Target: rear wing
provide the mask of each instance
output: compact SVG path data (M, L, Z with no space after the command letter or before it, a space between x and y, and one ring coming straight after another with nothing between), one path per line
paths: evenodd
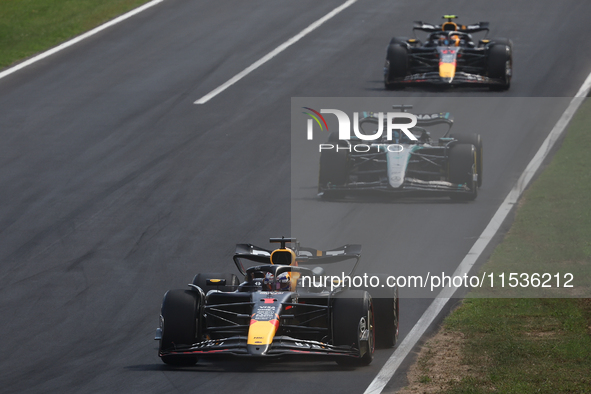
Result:
M331 264L345 261L355 259L355 265L351 273L354 271L360 259L361 251L361 245L355 244L349 244L333 249L324 251L311 248L301 247L297 241L295 246L292 250L296 253L296 263L303 266L308 265ZM235 253L233 259L239 271L246 276L246 268L241 260L246 260L265 265L271 265L271 260L270 258L272 251L250 244L237 244Z
M264 264L271 264L270 258L272 251L264 249L254 245L250 244L237 244L234 256L235 262L237 256L246 258L252 261L258 262Z
M438 113L414 114L417 118L417 123L415 127L423 127L444 124L448 126L448 129L445 135L449 134L454 122L453 116L448 112L442 112ZM359 124L368 123L378 123L378 115L372 112L363 112L363 117L360 119ZM411 109L413 105L392 105L393 109L403 110L403 112L407 112L407 109ZM384 123L386 123L388 119L384 119Z
M452 115L448 112L439 112L441 113L427 114L416 114L417 118L417 126L430 126L440 124L444 124L448 125L448 130L445 134L447 135L451 129L453 125L454 120Z
M466 33L474 33L484 31L489 31L489 22L479 22L474 24L468 25L463 25L457 24L457 28L455 31ZM444 31L443 24L437 25L421 22L423 21L415 21L413 27L413 31L418 30L431 33Z
M338 248L325 251L317 250L317 249L301 247L298 254L296 256L296 263L303 265L330 264L348 260L352 258L360 259L362 246L358 244L348 244Z

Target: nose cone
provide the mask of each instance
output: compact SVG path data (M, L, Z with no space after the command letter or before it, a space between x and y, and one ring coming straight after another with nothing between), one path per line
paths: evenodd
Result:
M248 344L247 346L247 350L250 355L255 356L262 356L266 354L269 349L271 345L267 344L268 345L252 345Z
M249 354L259 356L266 354L272 343L275 334L279 325L279 321L276 319L268 321L259 321L251 320L248 336L247 347Z
M440 63L439 68L439 74L443 81L443 82L450 83L452 82L455 75L455 64L451 63Z

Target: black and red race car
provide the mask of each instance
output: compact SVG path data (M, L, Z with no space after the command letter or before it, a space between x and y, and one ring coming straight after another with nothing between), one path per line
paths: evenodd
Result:
M350 264L353 268L342 278L351 277L360 260L361 246L352 244L326 251L301 247L295 238L271 238L271 242L280 243L280 247L272 251L249 244L237 244L234 261L244 279L241 284L236 275L227 273L198 273L187 289L170 290L164 295L156 338L159 342L158 353L164 363L174 365L194 365L199 358L226 355L242 356L254 358L278 358L310 356L329 358L346 365L368 365L373 359L375 346L392 347L397 342L399 307L397 287L358 285L345 282L335 285L334 277L324 273L337 263Z
M487 39L489 22L484 22L468 25L461 25L454 22L456 15L443 15L446 22L440 25L427 24L420 21L414 23L413 32L419 30L429 33L424 42L416 38L394 37L388 46L384 71L384 80L386 89L401 89L407 86L426 84L445 86L457 85L487 86L492 90L507 90L510 86L513 66L512 55L513 48L511 40L503 38ZM472 33L486 31L485 37L477 42L473 40Z

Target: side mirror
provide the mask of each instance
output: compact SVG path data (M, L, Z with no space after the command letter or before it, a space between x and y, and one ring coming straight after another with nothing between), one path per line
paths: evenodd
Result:
M316 267L312 269L312 271L313 275L318 276L324 276L325 274L325 270L321 267Z
M206 285L211 286L225 286L226 284L226 279L207 279L206 281Z

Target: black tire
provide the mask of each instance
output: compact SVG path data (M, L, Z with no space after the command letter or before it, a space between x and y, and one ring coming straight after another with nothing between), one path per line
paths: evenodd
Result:
M370 286L362 288L369 293L372 299L373 304L375 327L374 325L375 335L375 343L377 348L390 348L396 345L398 337L399 315L398 288L387 286L388 275L379 274L373 275L379 278L379 287L373 287Z
M240 284L239 280L236 275L229 273L198 273L194 278L192 283L197 286L201 288L206 295L210 290L218 290L224 292L229 292L237 290L239 284ZM227 284L223 286L207 285L207 279L225 279Z
M513 50L513 45L512 40L505 38L494 38L496 39L491 39L490 41L492 45L505 45L509 47L510 47L511 51Z
M478 47L483 47L497 45L506 45L510 47L511 51L513 50L513 44L511 40L510 39L502 38L497 38L493 39L489 39L483 40L486 42L482 42L484 41L480 39Z
M348 156L348 150L338 150L321 151L319 167L318 190L319 193L330 184L332 185L341 186L345 184L348 176L347 172ZM344 147L344 143L339 141L337 132L332 132L329 136L328 142L336 146ZM332 194L324 192L324 197Z
M512 44L510 40L504 39L496 39L492 45L488 51L488 76L491 78L504 81L503 83L498 85L491 85L489 89L498 91L507 90L510 88L512 73Z
M476 133L468 134L455 134L451 133L450 137L455 139L461 144L471 144L475 146L476 150L476 164L476 170L478 177L478 185L479 189L482 185L483 177L483 145L481 135Z
M188 346L200 341L201 333L201 325L200 308L198 294L189 290L169 290L164 297L161 310L162 322L162 333L159 346L159 351L163 351L174 349L178 346ZM160 357L165 364L180 366L194 365L198 360L196 356L190 355L168 355Z
M385 88L390 90L395 89L404 89L404 84L392 82L391 81L398 78L404 78L408 73L408 49L398 44L390 44L388 47L385 67L384 72L384 78Z
M337 346L344 345L352 345L360 349L361 357L357 358L342 357L337 359L338 365L357 366L362 366L369 365L373 360L375 348L375 327L372 298L368 292L360 290L350 290L338 294L333 301L332 312L332 330L333 344ZM369 330L369 339L365 345L359 340L365 330Z
M473 201L477 196L478 190L477 183L474 179L474 175L476 170L476 148L471 144L457 144L450 149L449 156L449 178L451 183L460 184L465 184L469 187L470 191L461 193L453 193L449 195L452 200L463 201Z
M389 44L390 45L399 45L406 46L408 41L408 38L406 37L395 37L393 38L392 38Z

